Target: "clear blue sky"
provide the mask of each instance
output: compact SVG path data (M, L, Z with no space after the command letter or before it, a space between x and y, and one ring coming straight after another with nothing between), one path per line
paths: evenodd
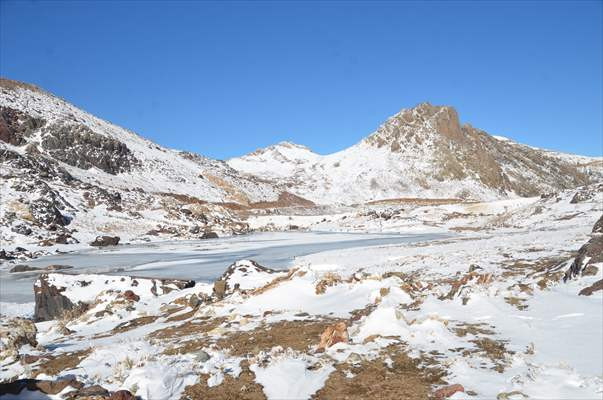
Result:
M603 154L602 111L602 1L410 2L177 2L99 2L1 1L0 74L5 77L34 83L101 117L135 131L163 145L195 151L218 159L236 156L285 139L307 145L322 154L344 149L375 130L389 115L423 101L456 106L463 122L531 145L596 156Z

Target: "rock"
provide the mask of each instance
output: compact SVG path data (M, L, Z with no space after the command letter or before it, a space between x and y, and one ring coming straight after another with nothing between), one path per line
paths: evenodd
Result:
M593 294L595 292L601 290L603 290L603 279L601 279L590 286L583 289L579 292L579 295L589 296Z
M134 302L138 302L140 300L140 296L136 295L132 290L126 290L122 295L126 300Z
M120 237L116 236L115 237L109 236L97 236L95 240L89 244L92 246L95 246L100 247L117 245L120 241Z
M200 232L201 228L199 226L195 225L189 228L189 233L194 234L198 234Z
M599 233L603 234L603 214L594 225L592 231L592 233Z
M36 267L31 267L27 265L20 264L15 266L8 271L11 273L17 273L21 272L36 271L41 269Z
M584 245L580 248L576 257L570 267L566 272L563 278L564 282L577 276L581 275L583 271L589 267L590 265L603 262L603 235L595 235Z
M212 231L205 231L201 237L201 239L215 239L219 238L218 234Z
M318 349L323 351L337 343L348 343L349 339L345 322L340 322L330 326L325 329L321 336L319 345Z
M464 392L464 388L462 385L458 384L454 384L452 385L446 386L435 391L434 396L437 399L445 399L450 397L456 393L459 392Z
M219 299L223 299L227 288L226 281L221 279L214 282L213 290L213 294Z
M33 230L26 225L24 224L20 224L11 228L11 231L22 235L27 236L31 235L32 231Z
M12 260L16 258L9 253L4 250L0 250L0 259L3 260Z
M135 400L135 397L129 391L125 390L119 390L115 392L109 397L109 400Z
M193 294L192 294L188 300L188 306L192 308L195 308L199 306L201 302L197 295Z
M48 274L42 274L34 284L35 303L34 316L35 321L46 321L61 317L65 312L76 308L69 298L61 294L61 290L55 286L48 283Z
M0 360L11 357L18 359L19 357L19 350L22 346L27 345L34 347L38 344L36 339L37 329L34 323L30 320L23 318L12 318L14 319L3 320L0 326Z
M80 389L84 386L82 383L74 379L43 380L31 379L19 379L12 382L0 384L0 396L7 394L20 395L23 390L38 392L49 395L55 395L61 392L69 386L76 389ZM46 398L44 395L38 398Z
M198 362L200 363L204 363L210 359L211 358L209 354L206 352L202 350L200 350L192 353L193 359Z
M83 388L78 390L70 392L65 395L68 400L92 399L97 398L101 398L103 399L109 397L110 394L108 390L99 385L95 385Z

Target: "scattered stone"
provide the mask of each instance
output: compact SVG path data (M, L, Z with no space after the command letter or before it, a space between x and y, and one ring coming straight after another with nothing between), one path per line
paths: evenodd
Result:
M120 240L120 237L116 236L112 237L113 236L97 236L95 240L89 244L92 246L100 247L109 246L113 246L118 244Z
M82 383L74 379L43 380L31 379L19 379L9 383L4 383L0 384L0 396L7 394L18 395L24 390L39 392L50 395L55 395L63 391L68 385L76 389L80 389L84 386Z
M12 260L16 258L9 253L8 253L4 250L0 250L0 259L3 260Z
M450 397L456 393L459 392L464 392L464 388L462 385L458 384L454 384L452 385L446 386L437 390L434 394L435 398L438 399L445 399Z
M78 390L67 393L66 396L67 400L78 400L82 399L107 398L110 394L108 390L99 385L95 385L83 388Z
M319 345L318 349L323 351L328 348L340 342L344 343L348 343L349 339L345 322L341 322L327 327L321 336Z

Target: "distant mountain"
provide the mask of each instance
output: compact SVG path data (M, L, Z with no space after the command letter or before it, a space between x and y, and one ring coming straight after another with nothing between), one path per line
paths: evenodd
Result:
M411 109L405 109L390 118L373 133L357 144L340 152L323 156L315 153L303 146L285 142L227 161L230 166L242 172L286 185L291 192L318 203L355 203L403 197L476 199L487 200L519 196L534 196L542 193L575 187L602 179L601 159L551 152L519 144L505 138L492 136L467 124L461 125L456 111L451 107L423 103Z

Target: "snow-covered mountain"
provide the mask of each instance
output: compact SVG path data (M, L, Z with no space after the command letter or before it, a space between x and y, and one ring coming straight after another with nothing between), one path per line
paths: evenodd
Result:
M452 107L423 104L411 109L404 109L389 119L372 134L354 146L330 155L319 155L304 146L285 142L227 161L232 168L266 179L285 183L291 192L320 204L355 203L405 197L436 198L455 198L488 200L519 196L529 196L578 186L601 179L601 159L551 152L519 144L505 138L492 136L467 124L461 125L456 111Z
M48 239L47 231L53 232L50 242L72 240L71 236L86 240L97 233L117 233L135 238L146 233L177 235L182 233L201 235L208 230L228 232L246 230L231 209L257 203L266 204L286 197L295 204L296 198L287 194L280 185L243 175L222 162L191 153L164 148L132 132L102 120L35 86L1 78L0 83L0 146L1 178L0 239L4 243L27 243Z

